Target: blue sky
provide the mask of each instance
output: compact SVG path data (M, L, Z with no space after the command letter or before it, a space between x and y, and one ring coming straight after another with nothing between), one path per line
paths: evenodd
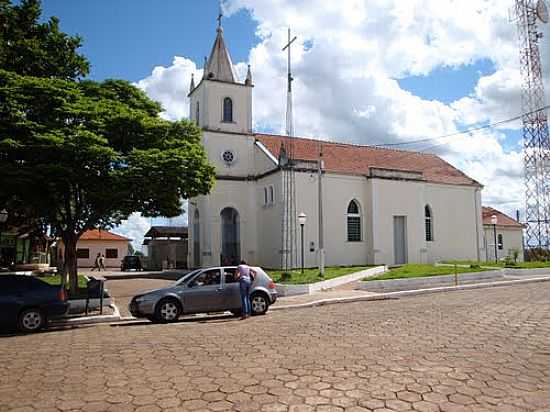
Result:
M60 18L62 31L72 34L78 34L83 37L83 46L81 50L91 61L92 69L89 78L96 80L102 80L106 78L120 78L132 81L140 80L150 74L154 66L169 65L175 55L187 57L200 63L210 50L217 23L218 2L214 0L188 1L176 0L95 0L91 1L73 0L43 0L43 17L56 16ZM247 11L242 10L223 21L226 32L226 39L231 46L232 58L236 61L246 60L250 49L258 42L255 32L256 26Z

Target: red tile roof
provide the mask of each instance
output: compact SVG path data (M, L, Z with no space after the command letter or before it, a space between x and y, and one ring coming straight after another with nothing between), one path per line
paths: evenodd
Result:
M492 215L497 215L497 226L505 226L512 227L523 228L523 225L514 219L501 212L500 211L490 207L483 207L482 209L483 225L492 225L491 219Z
M326 171L345 174L368 175L370 168L388 169L422 173L424 180L430 182L457 185L467 185L480 186L482 185L436 155L430 154L360 145L329 142L303 138L294 138L294 158L303 161L318 161L319 147L322 143L323 158ZM285 136L260 134L255 134L256 139L261 143L278 159L280 151L281 144L289 138Z
M80 240L100 240L121 241L128 241L132 240L123 236L104 230L93 229L85 232L81 235Z

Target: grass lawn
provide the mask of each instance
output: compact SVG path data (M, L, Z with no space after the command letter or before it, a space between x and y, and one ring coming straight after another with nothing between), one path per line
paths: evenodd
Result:
M446 275L454 274L454 267L448 266L437 266L425 264L408 264L401 267L389 270L389 271L379 276L365 279L365 281L376 280L385 280L394 279L413 278ZM457 273L472 273L488 270L481 268L461 267L457 267Z
M514 265L510 265L506 267L513 268L523 269L544 268L550 268L550 261L533 261L529 262L519 262ZM441 263L449 264L470 265L479 265L487 267L491 266L494 267L505 267L505 261L493 262L487 262L465 261L446 261Z
M53 276L46 276L38 278L45 282L52 285L60 285L61 283L61 278L58 274ZM82 275L78 275L78 287L82 289L86 289L87 287L87 278Z
M291 278L283 281L281 280L282 276L282 271L272 270L266 270L266 273L272 278L274 282L288 284L306 284L313 283L338 277L361 271L373 266L352 266L348 267L326 267L324 277L320 278L318 268L304 269L303 275L300 270L295 270L291 272Z

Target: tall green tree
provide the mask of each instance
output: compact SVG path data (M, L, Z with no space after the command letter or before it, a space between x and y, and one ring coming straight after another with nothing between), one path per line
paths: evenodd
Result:
M44 23L40 23L41 5L39 0L22 0L19 5L13 5L10 0L0 0L0 68L23 75L74 80L84 76L89 73L89 62L85 57L77 52L82 42L80 36L70 36L60 31L58 18L53 17Z
M160 118L161 105L152 101L141 91L127 82L111 80L100 83L88 81L76 82L57 79L22 76L0 69L0 204L23 206L28 213L54 228L65 244L65 272L69 274L70 287L73 291L77 285L76 244L82 232L95 227L111 227L135 212L140 212L146 216L175 216L181 213L181 199L209 193L214 181L214 168L209 164L200 139L201 131L194 123L187 121L169 122Z

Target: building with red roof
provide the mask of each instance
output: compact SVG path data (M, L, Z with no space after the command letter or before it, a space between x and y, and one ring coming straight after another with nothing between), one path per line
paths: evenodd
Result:
M490 261L500 260L509 257L513 257L517 250L518 261L523 261L524 256L523 235L524 225L500 211L491 207L482 207L482 215L484 231L484 242L486 253L485 260Z
M323 256L327 265L347 265L425 263L448 259L482 260L486 255L483 234L481 199L481 184L436 155L378 147L252 132L252 101L253 79L250 67L243 82L233 67L221 28L219 27L213 48L203 70L203 77L197 82L192 78L189 92L190 116L203 130L202 141L210 161L216 168L217 181L212 193L189 200L189 265L194 267L236 263L242 259L268 268L279 268L291 254L292 266L300 267L301 261L301 244L304 244L304 266L315 267ZM295 194L291 213L284 212L290 186ZM306 216L302 240L296 219L301 212ZM290 161L294 166L295 180L290 184L285 171Z
M123 236L103 229L92 229L83 233L77 243L77 266L80 268L93 268L98 255L104 257L104 263L106 268L117 268L121 266L121 261L129 252L129 246L132 239ZM58 263L62 261L64 254L64 247L63 242L59 239L57 254Z

